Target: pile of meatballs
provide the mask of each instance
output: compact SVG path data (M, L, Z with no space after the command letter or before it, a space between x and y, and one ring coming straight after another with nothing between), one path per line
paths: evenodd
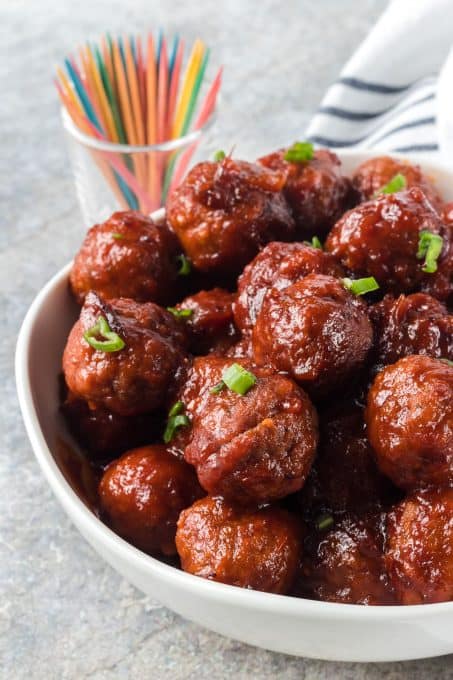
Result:
M373 605L432 603L453 600L453 270L453 204L445 204L429 176L407 161L382 156L365 162L346 178L336 155L300 142L250 163L218 153L215 160L198 163L167 199L165 220L158 223L137 212L118 212L90 229L72 265L69 285L82 311L67 340L63 358L65 390L62 409L70 429L98 475L97 505L100 517L118 534L141 550L206 579L257 590L333 602Z

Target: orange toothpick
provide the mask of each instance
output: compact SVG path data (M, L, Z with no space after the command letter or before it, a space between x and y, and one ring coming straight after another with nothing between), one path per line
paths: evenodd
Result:
M130 41L126 38L124 41L124 52L125 56L127 80L129 96L129 100L131 104L132 117L134 126L136 143L140 145L145 145L145 134L144 123L142 115L140 100L139 87L136 68ZM146 186L147 178L147 165L146 160L139 151L134 158L138 178L142 185Z
M139 35L136 40L137 64L137 73L139 88L140 100L142 115L143 124L145 139L146 144L146 76L143 55L142 42Z
M126 64L127 81L128 83L134 126L136 133L137 143L141 145L145 144L145 136L144 123L141 112L139 86L135 64L130 42L127 38L124 41L124 48Z
M171 138L172 129L173 129L177 97L184 50L184 42L180 41L178 48L172 73L169 94L167 125L167 130L166 134L167 138Z

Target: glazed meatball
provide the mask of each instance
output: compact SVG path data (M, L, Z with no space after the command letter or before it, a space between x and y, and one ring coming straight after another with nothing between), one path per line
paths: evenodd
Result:
M283 191L286 199L294 215L298 235L303 239L315 235L323 237L347 208L350 195L350 182L347 178L342 176L340 171L341 165L339 158L333 153L325 149L316 150L311 160L300 162L289 162L284 159L287 149L283 149L262 158L257 162L273 170L286 173L286 180Z
M368 394L366 417L368 436L375 452L378 465L384 474L388 475L398 487L412 489L421 485L437 484L442 485L453 481L453 367L442 361L419 355L413 355L400 360L396 363L385 368L378 374Z
M311 273L318 273L341 277L345 274L342 268L331 255L321 250L302 243L292 243L272 242L265 247L244 270L238 281L238 296L234 306L235 322L244 334L250 332L255 323L262 306L263 300L269 289L274 288L281 290Z
M192 468L183 461L177 459L162 446L154 445L135 449L126 453L107 467L99 486L99 496L101 509L111 527L121 536L145 552L172 555L176 553L175 542L176 525L180 512L191 505L194 501L203 495Z
M250 335L247 335L243 337L226 352L225 356L243 359L247 359L252 360L253 354Z
M196 359L180 398L192 423L189 440L186 444L184 454L186 461L195 466L201 485L209 494L222 496L239 503L265 503L285 496L301 488L309 472L315 453L318 439L317 414L306 394L286 377L255 368L244 360L236 360L241 367L252 372L257 382L244 394L239 394L226 386L219 390L218 386L226 369L236 363L230 359L212 356Z
M394 363L400 358L413 354L424 354L431 357L453 359L453 316L448 314L446 307L439 301L432 297L421 293L417 293L406 296L402 295L395 299L388 295L380 302L371 308L370 313L375 331L374 359L378 366Z
M70 333L63 357L63 372L69 389L75 396L88 402L91 408L99 407L120 415L135 415L156 409L165 403L174 384L188 361L183 349L184 337L179 324L173 315L152 303L141 304L125 298L104 303L95 293L89 293L86 299L79 318ZM114 336L117 349L113 351L103 349L103 342L108 343L100 327L102 318L107 323L108 335Z
M382 289L394 293L411 292L434 275L423 272L424 260L417 257L421 232L425 231L439 235L442 226L438 216L419 188L415 187L406 191L393 194L384 194L349 211L335 224L325 243L325 248L341 261L342 265L357 278L369 276L374 276Z
M183 570L206 579L246 588L268 592L285 594L291 588L297 569L301 545L301 531L294 518L283 510L269 507L256 511L238 509L221 498L206 497L181 513L176 536L176 543Z
M386 572L383 554L383 537L380 514L358 518L348 514L329 531L315 530L307 538L304 545L302 568L297 588L297 594L325 601L350 604L381 605L394 603L394 596Z
M156 224L149 218L135 211L115 212L106 222L93 226L88 232L81 248L75 258L70 274L70 286L80 305L91 289L105 299L125 297L141 302L152 301L162 303L170 301L176 285L178 267L177 258L177 239L165 224Z
M366 201L372 198L398 174L403 175L406 181L406 188L419 187L423 192L428 200L436 209L441 207L441 199L432 181L426 176L422 172L419 166L405 161L385 156L370 159L364 162L357 168L352 177L352 183L355 190L357 191L361 201Z
M174 308L181 314L187 316L181 317L185 324L190 340L190 349L193 354L202 355L212 352L223 354L238 341L239 337L234 325L233 310L233 305L236 295L218 287L208 291L203 290L191 296L187 297Z
M387 506L394 498L394 490L389 480L378 470L372 449L365 433L364 408L350 399L329 407L320 414L320 441L317 455L309 477L301 492L300 503L303 511L307 511L311 517L325 510L337 513L359 511L372 507Z
M156 414L144 414L129 416L123 416L101 408L90 408L88 403L69 394L62 406L62 411L69 429L75 438L88 452L90 459L94 461L106 461L129 449L145 444L158 436L160 429L159 420Z
M451 225L453 225L453 202L448 202L444 204L440 213L444 223Z
M235 161L228 157L219 163L208 162L200 163L193 168L181 185L172 192L167 202L167 217L193 264L201 271L223 273L238 274L265 244L275 239L288 240L294 237L294 221L281 191L285 180L285 173L273 172L261 166L243 161Z
M372 343L372 327L367 315L366 304L356 296L347 291L340 280L326 275L312 274L282 290L271 290L264 301L253 331L252 341L255 361L262 365L269 363L278 370L286 372L315 397L325 396L345 383L362 367Z
M438 602L453 600L453 488L445 489L427 489L415 492L400 503L388 517L387 530L386 563L389 574L399 601L405 605Z

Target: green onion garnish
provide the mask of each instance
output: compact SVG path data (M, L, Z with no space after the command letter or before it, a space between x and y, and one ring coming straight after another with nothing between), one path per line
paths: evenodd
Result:
M107 352L115 352L124 348L125 343L122 339L116 332L112 331L105 317L100 316L95 325L86 331L83 336L90 346L97 350Z
M378 190L375 195L376 196L382 193L385 194L392 194L400 191L406 187L407 183L405 176L398 172L389 182Z
M306 142L295 142L292 146L287 149L283 157L285 161L296 163L300 163L309 161L313 158L314 154L314 148L312 143Z
M183 254L181 254L177 256L177 260L180 265L178 272L179 275L186 276L190 274L191 272L191 263L189 259Z
M342 280L344 287L352 293L356 295L362 295L379 289L379 285L374 277L360 278L362 279L353 280L349 278L343 278Z
M316 249L318 249L323 250L323 246L320 240L317 236L313 236L311 240L312 241L303 241L303 243Z
M172 440L178 428L190 425L190 420L187 415L186 415L181 412L185 409L183 402L178 401L169 410L166 428L163 435L163 440L167 445Z
M178 415L183 412L184 408L184 405L182 401L177 401L171 408L169 411L168 416L170 418L174 416Z
M215 385L215 386L211 388L210 393L213 394L217 394L221 392L226 386L225 382L222 380Z
M256 382L256 378L253 374L242 367L241 365L235 363L222 371L222 380L229 389L238 394L245 395Z
M332 515L328 513L324 513L319 516L315 522L316 528L320 531L324 531L330 528L334 523L334 519Z
M124 238L124 234L117 232L113 232L112 234L112 238L116 239L114 240L119 240Z
M176 318L188 318L193 315L193 311L192 309L184 308L179 309L175 307L167 307L167 311L171 312L175 317Z
M214 157L213 157L215 162L219 162L225 159L226 157L226 155L224 151L222 150L218 150L218 151L214 153Z
M450 360L446 358L442 358L439 360L445 363L449 366L452 366L453 368L453 361Z
M441 236L437 234L434 234L426 230L422 230L419 236L419 240L417 258L421 259L425 258L422 270L427 273L433 273L437 271L437 260L442 250L443 240Z

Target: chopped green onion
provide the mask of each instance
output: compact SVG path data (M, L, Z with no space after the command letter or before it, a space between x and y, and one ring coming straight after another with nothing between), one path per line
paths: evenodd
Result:
M406 187L407 183L405 176L398 172L387 184L382 187L376 192L375 196L381 194L381 193L386 194L392 194L402 190Z
M316 528L320 531L324 531L330 528L334 523L334 519L332 515L328 513L324 513L319 516L315 522Z
M323 250L323 248L322 244L320 240L317 236L313 236L312 239L311 243L314 248L318 249Z
M218 150L218 151L214 153L214 160L215 162L219 162L225 159L226 157L226 155L224 151L222 150Z
M221 392L226 386L225 382L222 380L219 382L213 387L210 389L211 394L217 394Z
M112 234L112 238L116 239L114 240L119 240L124 238L124 234L117 232L113 232Z
M190 425L190 420L187 415L183 414L184 406L183 402L179 401L173 405L169 411L167 423L165 431L163 435L163 440L167 445L172 440L178 428Z
M190 425L190 421L187 415L182 414L173 417L168 420L165 431L163 437L164 442L167 444L172 440L178 428L183 427Z
M344 278L342 279L344 287L352 293L356 295L362 295L379 289L379 285L374 277L368 277L364 278L353 280L349 278Z
M285 161L296 163L300 163L309 161L313 158L314 152L314 148L312 143L306 142L295 142L292 146L287 149L283 157Z
M235 363L222 371L222 377L223 381L228 388L234 392L241 395L245 395L256 382L256 378L253 374L242 367L241 365Z
M190 274L191 272L191 263L189 259L183 254L181 254L177 256L177 260L180 265L178 272L179 275L186 276Z
M316 249L318 249L323 250L323 246L320 240L317 236L313 236L311 240L312 241L303 241L303 243Z
M442 358L439 360L445 363L449 366L452 366L453 368L453 361L450 360L446 358Z
M112 331L105 317L100 316L95 325L86 331L83 336L90 346L97 350L107 352L115 352L125 348L125 343L121 337L116 332Z
M442 250L443 240L441 236L437 234L434 234L426 230L422 230L419 236L419 240L417 258L421 259L425 258L422 270L427 273L433 273L437 271L437 260Z
M171 312L175 317L176 318L188 318L193 315L193 311L192 309L184 308L179 309L175 307L167 307L167 311Z
M177 401L171 408L168 413L168 417L172 417L177 415L183 412L184 408L184 405L182 401Z

